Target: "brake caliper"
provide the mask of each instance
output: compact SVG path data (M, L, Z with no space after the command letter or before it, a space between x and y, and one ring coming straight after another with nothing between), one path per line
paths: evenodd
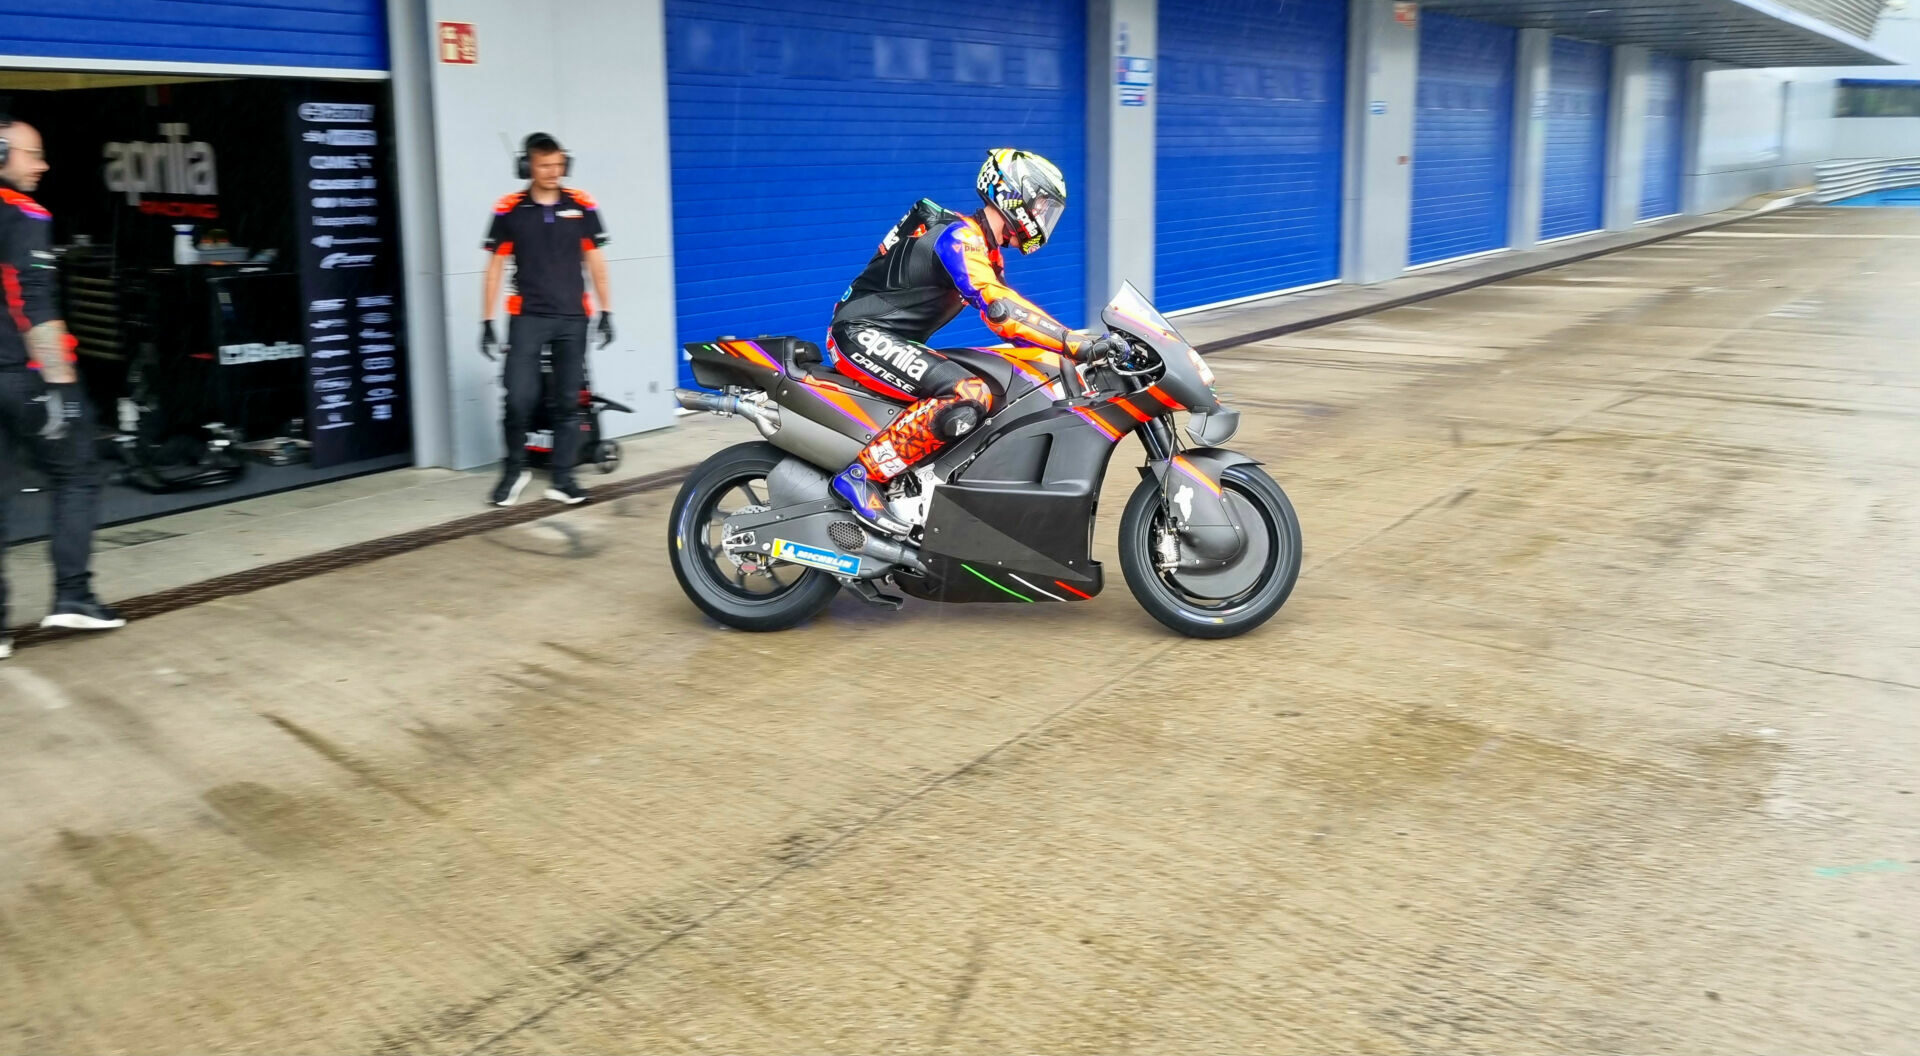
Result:
M744 574L754 574L770 572L770 564L762 560L760 553L756 550L757 538L752 530L741 531L736 529L731 521L722 523L722 534L721 547L729 560ZM768 512L770 506L746 506L734 512L733 516L753 515Z

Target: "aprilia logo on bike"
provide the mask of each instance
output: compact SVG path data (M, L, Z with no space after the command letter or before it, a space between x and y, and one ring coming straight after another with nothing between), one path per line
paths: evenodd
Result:
M855 340L869 355L898 369L914 380L920 380L926 373L931 364L911 347L881 332L863 329L856 333Z

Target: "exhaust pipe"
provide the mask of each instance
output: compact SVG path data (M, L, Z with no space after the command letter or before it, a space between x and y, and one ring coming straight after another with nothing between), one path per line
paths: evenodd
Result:
M865 553L896 565L901 565L914 570L924 575L930 571L921 559L918 550L869 534L861 551Z
M674 395L681 408L696 411L705 411L725 415L743 414L740 400L732 395L680 388L675 388Z
M889 564L905 566L925 575L928 571L916 549L873 534L851 519L831 522L827 527L828 538L836 548L847 553L864 553Z
M681 407L693 411L704 411L726 416L742 416L754 422L765 435L778 430L780 423L778 409L767 402L763 396L743 398L728 394L676 388L673 394Z

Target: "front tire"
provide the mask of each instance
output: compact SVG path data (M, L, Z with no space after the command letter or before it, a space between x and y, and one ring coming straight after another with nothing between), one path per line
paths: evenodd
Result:
M1302 561L1301 531L1296 513L1281 487L1256 465L1238 464L1224 470L1221 481L1223 491L1250 537L1246 548L1235 564L1203 576L1161 571L1155 561L1155 538L1167 528L1160 483L1151 477L1143 481L1130 498L1121 521L1119 546L1121 565L1130 590L1140 605L1164 625L1190 637L1218 639L1241 635L1265 623L1284 605L1297 579Z
M723 449L697 467L683 484L670 512L668 543L673 570L684 592L706 615L729 627L754 632L786 630L810 619L830 605L840 585L826 572L782 563L770 564L764 572L744 573L721 548L722 522L743 507L763 505L768 497L766 478L787 455L767 442L750 442Z

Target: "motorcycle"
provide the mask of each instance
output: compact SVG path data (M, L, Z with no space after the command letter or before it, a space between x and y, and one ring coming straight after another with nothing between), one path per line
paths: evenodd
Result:
M830 489L830 475L847 465L905 405L835 380L815 344L791 337L725 338L683 346L696 381L714 391L676 389L681 407L748 419L764 439L724 448L696 468L683 484L671 510L668 541L675 575L690 600L711 618L734 629L766 631L792 628L822 611L842 588L873 604L898 608L907 596L942 602L1070 603L1090 600L1104 589L1103 570L1090 551L1100 488L1115 447L1129 433L1137 434L1146 452L1141 478L1121 517L1118 549L1123 575L1137 602L1166 627L1196 638L1242 635L1270 619L1285 603L1300 572L1300 523L1283 489L1251 457L1220 447L1236 433L1240 414L1220 404L1208 364L1129 282L1102 312L1118 350L1082 366L1055 354L971 349L942 350L987 380L997 399L985 424L888 485L889 513L912 529L904 539L874 533ZM1173 425L1176 412L1187 413L1185 447Z

